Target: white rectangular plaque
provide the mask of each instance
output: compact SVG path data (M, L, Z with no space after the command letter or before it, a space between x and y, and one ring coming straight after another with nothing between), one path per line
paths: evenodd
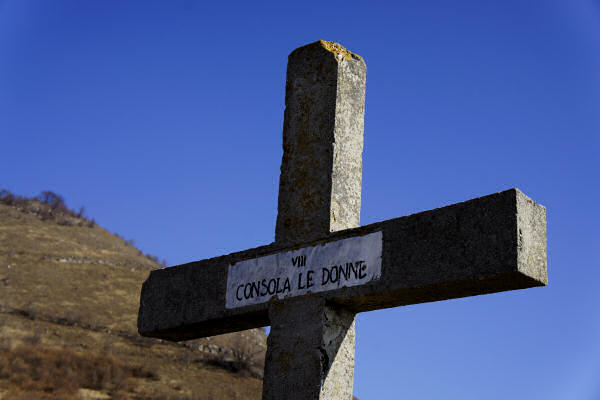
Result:
M242 261L229 265L227 283L226 308L234 308L266 302L275 296L281 298L303 295L309 292L319 292L366 284L381 277L382 232L376 232L364 236L354 237L280 253Z

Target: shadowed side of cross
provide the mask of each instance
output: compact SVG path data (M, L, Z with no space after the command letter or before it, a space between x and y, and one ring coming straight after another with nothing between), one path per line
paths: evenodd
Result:
M184 340L270 325L262 399L352 399L354 360L354 324L356 312L546 285L546 210L516 189L506 191L446 207L359 227L366 66L363 59L335 43L319 41L297 49L288 57L282 161L275 243L266 246L152 272L142 287L138 324L139 334L171 340Z

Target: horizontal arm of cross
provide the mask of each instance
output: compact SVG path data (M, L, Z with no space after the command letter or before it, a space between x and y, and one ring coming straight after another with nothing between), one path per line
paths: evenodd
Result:
M337 241L381 232L381 266L380 277L365 284L308 294L304 296L322 296L329 304L338 304L354 312L360 312L378 309L545 285L547 281L546 264L546 210L516 189L506 191L441 208L334 233L317 243L307 243L306 246ZM272 244L223 256L159 270L152 271L142 288L138 328L141 335L179 341L268 325L268 301L234 308L227 308L227 279L231 264L292 250Z

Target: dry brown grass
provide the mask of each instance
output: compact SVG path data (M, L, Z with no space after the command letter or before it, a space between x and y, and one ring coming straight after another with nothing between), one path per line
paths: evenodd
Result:
M59 350L41 348L32 344L22 344L13 349L0 348L0 381L4 380L10 384L11 390L6 394L5 398L65 399L64 400L76 399L79 389L83 388L106 392L113 398L125 398L126 394L131 392L135 386L135 378L158 380L155 372L144 367L132 367L111 356L91 353L80 354L66 348Z
M264 333L258 330L224 335L182 343L172 343L140 337L137 333L136 325L140 288L149 271L161 267L143 255L131 244L98 226L62 225L53 220L0 203L0 334L1 362L9 358L7 349L12 349L11 364L21 373L9 378L0 378L0 399L58 399L83 398L91 400L95 396L106 396L130 400L197 399L260 399L262 382L259 377L266 347ZM75 375L74 368L66 367L55 374L45 375L33 367L37 361L51 367L63 356L71 360L66 364L78 366L89 372ZM249 349L241 348L242 362L248 352L257 354L249 363L251 372L232 366L239 343ZM135 377L135 369L142 365L154 372L156 377ZM46 392L42 383L53 379L59 382ZM64 384L65 377L72 377L77 384L71 386ZM101 389L91 389L95 378L100 380L95 387L105 382Z

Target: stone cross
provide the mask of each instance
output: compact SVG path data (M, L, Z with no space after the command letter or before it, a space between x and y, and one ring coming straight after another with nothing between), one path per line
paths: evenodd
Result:
M288 56L282 160L275 242L265 246L169 268L152 271L142 288L138 326L141 335L179 341L270 325L263 386L263 400L352 399L356 313L364 311L546 285L546 210L516 189L509 190L441 208L360 227L361 184L366 66L361 57L332 42L320 41L296 49Z

